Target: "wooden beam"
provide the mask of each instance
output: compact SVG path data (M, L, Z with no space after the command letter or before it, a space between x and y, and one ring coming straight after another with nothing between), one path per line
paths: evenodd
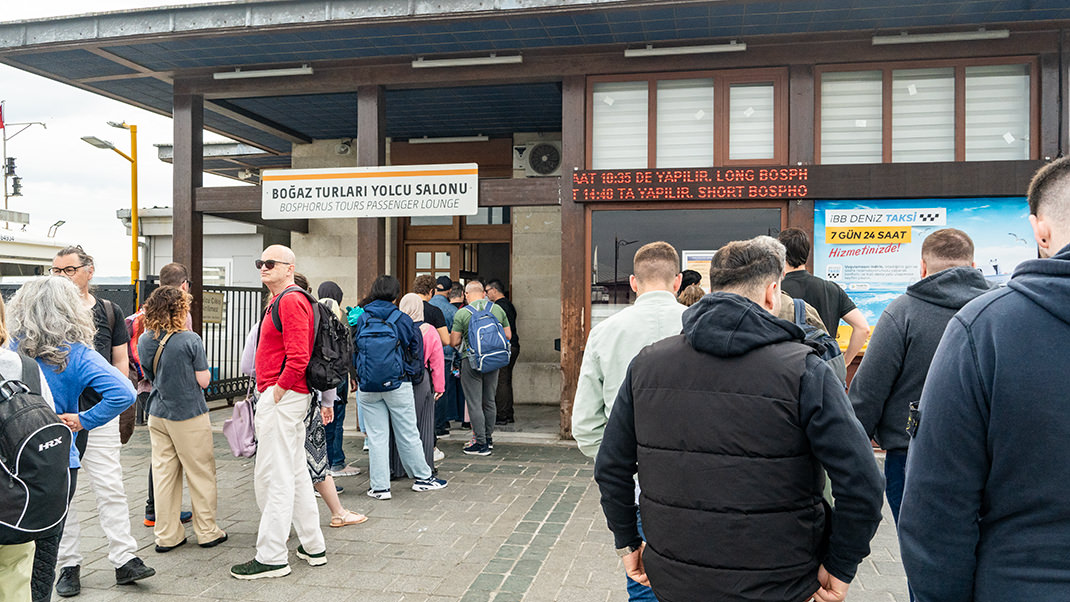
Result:
M386 153L385 129L386 125L385 108L385 92L382 86L361 85L357 88L358 102L357 160L358 166L379 166L384 164ZM386 256L385 252L386 222L385 218L359 218L357 222L357 286L358 296L362 296L371 289L371 285L377 277L386 273Z
M1060 76L1062 57L1059 53L1046 53L1039 56L1039 70L1040 86L1034 86L1033 90L1040 90L1039 102L1035 101L1030 104L1039 106L1039 111L1032 114L1039 115L1040 149L1039 158L1049 157L1054 158L1060 156L1060 148L1067 124L1063 120L1063 112L1065 108L1060 101L1060 90L1063 80Z
M203 216L195 207L196 190L202 186L203 176L203 97L196 95L175 95L173 101L174 150L173 156L173 260L186 265L190 271L190 293L196 301L190 308L194 332L200 332L202 315L201 303L203 282Z
M539 178L507 179L484 179L479 181L479 205L492 207L509 206L555 206L560 204L561 181L568 178L541 177ZM566 185L571 191L571 184Z
M583 353L585 335L586 293L589 289L586 279L585 266L590 265L580 258L587 256L586 240L585 207L573 201L571 177L562 177L559 181L561 209L561 388L560 415L560 436L565 439L571 438L571 422L573 405ZM583 76L564 77L562 91L562 173L571 174L574 169L583 169L586 165L585 153L586 80Z
M814 163L815 153L815 120L814 91L815 87L814 70L811 65L794 65L789 68L789 105L788 164L793 165L808 165Z

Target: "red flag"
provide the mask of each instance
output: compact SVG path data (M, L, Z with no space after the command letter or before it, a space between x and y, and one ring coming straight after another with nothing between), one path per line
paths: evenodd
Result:
M3 105L0 105L0 129L4 129L3 116Z

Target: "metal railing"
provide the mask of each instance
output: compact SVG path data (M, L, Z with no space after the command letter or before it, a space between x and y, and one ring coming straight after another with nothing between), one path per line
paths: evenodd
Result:
M222 308L213 316L205 315L201 332L212 376L211 383L205 392L207 400L229 399L244 396L252 383L250 378L240 371L241 357L247 335L258 321L264 302L263 289L255 288L216 286L204 286L203 290L205 294L222 295Z
M226 399L230 400L244 396L252 383L249 377L241 373L240 362L246 336L260 317L264 302L265 289L257 288L217 286L204 286L203 292L222 296L218 312L202 325L201 333L212 378L205 392L207 401ZM96 296L113 302L128 316L138 309L138 288L142 302L159 286L154 278L134 285L107 285L93 286L91 292ZM0 294L6 300L17 291L20 284L0 284Z

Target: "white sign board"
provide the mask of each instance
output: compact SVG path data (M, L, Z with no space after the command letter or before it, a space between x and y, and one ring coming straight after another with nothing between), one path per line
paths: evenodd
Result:
M392 217L474 215L478 209L478 165L474 163L458 164L341 168L266 170L262 174L262 217L266 219L320 219L366 217Z

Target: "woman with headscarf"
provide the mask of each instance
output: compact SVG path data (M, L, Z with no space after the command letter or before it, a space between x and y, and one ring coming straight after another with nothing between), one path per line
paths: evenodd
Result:
M424 377L420 383L414 385L414 392L416 419L425 458L433 473L437 472L434 465L435 436L434 431L434 415L435 403L445 391L444 360L441 342L437 330L431 325L424 322L423 301L417 293L408 293L402 297L399 303L399 309L410 317L419 329L423 340L424 356L421 361L424 368ZM391 438L391 470L393 475L399 477L405 474L396 447Z
M334 403L334 419L329 423L324 425L324 431L326 439L328 465L329 474L335 478L353 476L360 474L359 467L346 464L346 457L343 450L343 430L349 391L349 379L345 377L335 390L337 397ZM347 318L342 309L343 291L334 281L324 281L317 289L317 297L320 303L331 310L344 325Z

